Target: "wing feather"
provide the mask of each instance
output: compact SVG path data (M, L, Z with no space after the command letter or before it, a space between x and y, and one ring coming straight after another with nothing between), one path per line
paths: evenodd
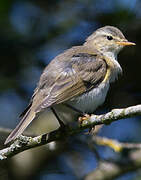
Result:
M58 77L56 78L54 83L49 93L45 97L42 101L35 109L36 112L39 112L46 108L51 106L55 104L59 104L71 99L86 92L99 85L100 82L102 82L106 74L107 69L105 61L97 56L84 53L79 54L72 57L71 62L65 69L64 67L64 71L60 73ZM46 91L46 89L43 90Z
M86 88L83 81L82 80L77 74L74 70L70 69L69 72L67 69L67 73L64 72L62 73L57 77L55 82L51 90L49 95L48 96L44 98L43 102L37 107L35 111L38 112L42 111L41 110L51 106L54 104L58 104L64 102L68 100L85 92L86 90Z

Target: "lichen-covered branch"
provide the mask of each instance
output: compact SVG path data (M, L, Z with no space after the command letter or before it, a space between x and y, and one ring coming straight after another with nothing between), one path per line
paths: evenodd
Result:
M123 119L134 116L139 115L141 115L141 105L135 105L137 106L132 106L127 108L119 109L114 109L110 112L105 114L99 115L95 115L87 116L87 115L84 117L80 118L81 123L82 121L82 126L85 126L91 124L97 125L102 124L109 124L119 119Z
M123 119L129 117L139 115L141 115L141 105L138 105L134 106L122 109L115 109L108 113L101 115L93 115L89 116L87 115L81 118L80 117L81 126L78 122L78 125L75 127L70 127L66 126L65 128L61 128L48 134L38 136L33 138L31 137L21 136L10 146L4 149L0 150L0 160L3 160L13 156L23 151L28 149L46 144L51 142L54 141L62 140L64 138L77 134L81 132L85 129L92 127L96 125L103 124L109 124L119 119Z

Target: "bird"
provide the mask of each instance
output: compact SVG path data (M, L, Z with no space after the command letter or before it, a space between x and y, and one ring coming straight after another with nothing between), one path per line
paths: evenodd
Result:
M6 144L18 138L32 121L38 118L45 117L46 119L46 123L49 124L49 121L54 121L55 118L58 124L56 128L58 128L66 124L75 119L77 113L78 114L84 113L90 114L94 112L97 108L104 103L105 99L111 83L117 79L118 75L122 73L122 69L117 59L117 55L123 47L135 45L135 43L128 41L123 34L119 29L113 26L105 26L98 29L91 34L85 41L83 45L78 46L74 46L54 58L46 67L41 75L38 83L31 98L30 102L28 106L21 115L21 120L14 130L10 134L4 143ZM50 117L49 114L53 114Z

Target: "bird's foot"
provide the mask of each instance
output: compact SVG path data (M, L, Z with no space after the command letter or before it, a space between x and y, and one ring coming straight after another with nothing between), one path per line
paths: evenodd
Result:
M79 123L82 125L84 121L88 120L89 119L91 115L87 114L82 115L84 116L78 118Z
M78 120L80 124L80 125L85 124L87 123L87 119L88 121L91 115L87 114L84 114L81 118L80 116ZM86 132L86 134L90 134L93 135L95 131L95 126L91 127L90 127L88 132ZM84 123L84 121L85 121L85 122Z

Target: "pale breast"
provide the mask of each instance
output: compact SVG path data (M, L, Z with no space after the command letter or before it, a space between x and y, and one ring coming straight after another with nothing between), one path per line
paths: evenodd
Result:
M104 82L102 83L97 87L88 92L83 94L75 99L76 100L70 101L69 100L69 104L71 104L71 105L85 113L93 113L97 107L101 105L105 100L109 87L109 82Z

